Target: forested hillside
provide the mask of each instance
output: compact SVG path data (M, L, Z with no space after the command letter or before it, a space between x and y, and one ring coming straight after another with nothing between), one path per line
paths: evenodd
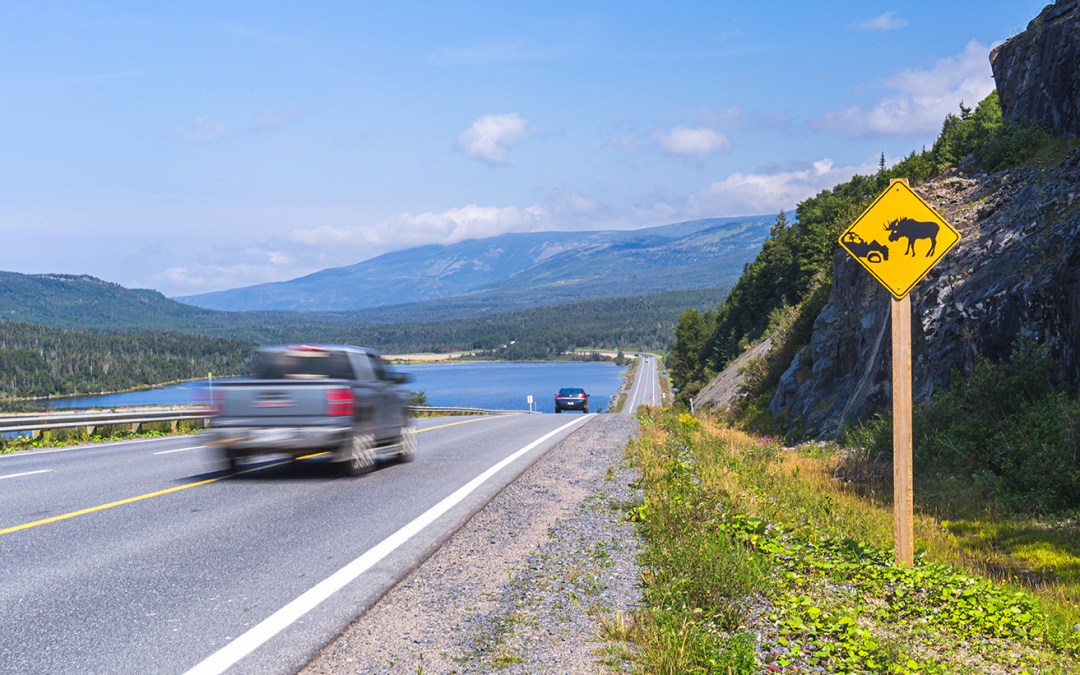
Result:
M680 291L655 295L596 300L455 321L355 327L346 336L386 352L440 352L462 350L480 350L498 358L515 359L547 359L577 347L596 348L600 347L665 351L670 349L676 323L681 312L688 304L702 309L715 305L725 292L713 289L705 291Z
M204 376L208 373L241 373L247 370L246 362L251 352L251 344L218 338L208 338L168 333L109 333L61 329L0 321L0 399L19 397L36 397L124 390Z
M574 347L622 347L626 349L670 350L675 323L685 307L709 308L724 298L727 289L707 289L585 301L510 312L503 312L450 320L386 324L358 323L348 314L258 313L217 313L211 324L193 324L188 330L214 336L226 335L251 342L339 342L364 345L385 353L443 352L466 350L491 351L500 358L549 358ZM512 341L516 342L512 349L502 349Z
M105 330L175 330L186 333L189 325L213 325L215 316L220 314L169 300L156 291L128 288L90 276L55 274L30 275L10 272L0 272L0 320L68 328L85 328Z
M77 330L0 320L0 399L115 391L205 376L209 372L224 375L246 374L249 353L256 344L300 342L350 343L370 347L384 353L475 351L486 357L505 359L551 359L577 347L667 350L680 312L688 305L704 310L721 300L725 291L713 289L590 301L468 319L408 324L355 324L338 317L317 317L284 313L277 315L210 313L205 323L200 313L170 323L174 332ZM112 310L82 315L87 326L100 326ZM237 323L231 328L225 319L234 315ZM205 332L210 335L184 334L179 331ZM162 315L151 311L155 321ZM232 337L216 336L219 331Z

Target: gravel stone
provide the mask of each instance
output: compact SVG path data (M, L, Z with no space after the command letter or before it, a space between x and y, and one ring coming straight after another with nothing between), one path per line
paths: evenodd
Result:
M394 588L300 671L308 675L355 673L573 673L629 672L630 664L622 659L629 645L610 646L597 636L601 620L618 612L629 613L643 603L636 559L641 543L623 507L640 500L640 492L632 487L640 477L624 458L624 448L636 431L636 422L628 416L600 414L538 460L449 539L444 546Z

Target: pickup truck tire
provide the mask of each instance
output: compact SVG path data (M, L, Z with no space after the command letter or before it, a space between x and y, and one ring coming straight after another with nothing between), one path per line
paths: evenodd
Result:
M375 438L373 434L367 433L354 433L346 445L346 454L348 458L343 464L345 475L355 477L369 472L375 468Z
M400 449L398 453L398 459L402 462L410 462L415 461L417 444L416 439L416 433L414 429L410 427L406 427L402 429L400 440Z

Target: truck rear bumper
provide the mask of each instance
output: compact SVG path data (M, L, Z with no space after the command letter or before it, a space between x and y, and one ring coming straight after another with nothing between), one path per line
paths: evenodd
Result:
M288 427L238 428L232 429L216 428L210 430L211 444L220 448L226 458L234 458L273 453L286 453L298 456L306 453L339 449L350 438L353 429L350 425L339 427Z

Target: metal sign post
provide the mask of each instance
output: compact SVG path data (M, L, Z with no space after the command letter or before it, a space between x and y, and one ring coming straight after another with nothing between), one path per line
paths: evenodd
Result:
M888 187L839 238L839 244L893 295L891 303L894 497L894 557L898 565L912 566L914 547L913 522L912 397L911 308L909 292L959 240L960 234L908 186L907 179L893 179Z

